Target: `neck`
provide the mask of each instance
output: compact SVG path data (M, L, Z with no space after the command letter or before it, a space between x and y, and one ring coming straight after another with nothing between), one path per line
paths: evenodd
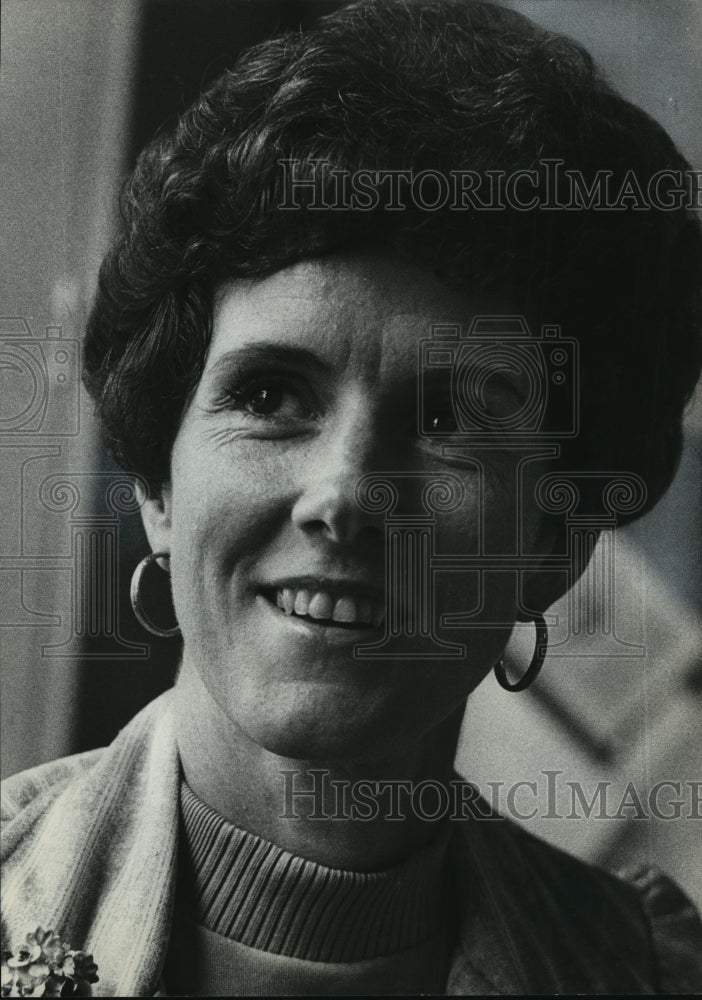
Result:
M185 662L175 688L176 731L185 780L199 798L232 823L300 856L330 867L361 871L379 870L399 863L437 837L438 825L413 809L411 791L420 782L429 780L446 784L451 780L463 706L417 741L374 759L344 761L319 759L303 760L282 757L255 743L220 709L203 684L196 670ZM427 795L427 809L434 809L434 800Z

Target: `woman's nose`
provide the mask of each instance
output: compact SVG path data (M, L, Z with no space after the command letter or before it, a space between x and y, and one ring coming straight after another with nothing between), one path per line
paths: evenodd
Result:
M383 515L369 514L361 509L356 500L356 487L361 478L370 471L382 471L380 434L369 413L357 412L342 419L334 430L316 439L310 459L302 473L303 485L293 508L292 515L294 524L306 533L318 536L336 544L347 544L375 534L383 535Z

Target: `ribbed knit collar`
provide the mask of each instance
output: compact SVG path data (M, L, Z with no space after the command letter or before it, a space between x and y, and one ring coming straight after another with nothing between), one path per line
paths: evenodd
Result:
M329 868L297 856L231 824L195 796L191 789L182 781L181 794L182 833L179 889L186 897L190 917L212 931L246 945L281 955L323 962L359 961L410 948L434 934L445 916L445 889L442 878L449 832L445 828L431 845L400 865L384 871L368 873Z

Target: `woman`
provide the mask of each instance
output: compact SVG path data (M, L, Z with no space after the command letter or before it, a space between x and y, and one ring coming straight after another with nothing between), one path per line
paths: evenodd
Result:
M252 994L660 992L702 988L702 929L690 902L670 880L650 872L629 884L568 857L496 817L455 778L453 762L465 700L493 668L505 688L531 682L546 653L545 611L586 566L584 557L563 573L563 524L548 497L548 475L581 476L581 515L596 518L604 481L627 475L640 496L620 524L652 508L672 480L680 449L681 415L701 370L697 284L701 237L686 205L686 164L660 127L608 89L580 48L488 3L353 3L302 35L284 35L251 51L142 155L125 192L123 230L104 264L85 348L86 378L116 457L144 483L143 518L152 551L134 575L134 610L154 630L149 596L167 571L184 653L175 687L140 713L110 747L29 771L8 783L3 934L14 951L39 923L96 957L99 995ZM535 622L537 642L527 676L516 683L508 677L501 656L516 622ZM454 791L453 822L429 822L418 789Z

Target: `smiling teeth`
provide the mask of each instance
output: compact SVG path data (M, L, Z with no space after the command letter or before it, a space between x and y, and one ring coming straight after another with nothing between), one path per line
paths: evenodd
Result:
M299 616L307 615L309 611L310 599L310 592L306 590L299 590L295 595L293 612Z
M322 619L330 619L333 617L334 601L329 594L322 592L318 592L312 598L309 604L307 613L313 618Z
M326 592L320 591L314 593L307 589L295 590L291 588L283 588L276 591L276 604L286 615L307 616L314 619L333 620L347 625L357 622L377 627L382 623L384 616L384 609L379 602L368 599L359 599L346 595L336 598Z

